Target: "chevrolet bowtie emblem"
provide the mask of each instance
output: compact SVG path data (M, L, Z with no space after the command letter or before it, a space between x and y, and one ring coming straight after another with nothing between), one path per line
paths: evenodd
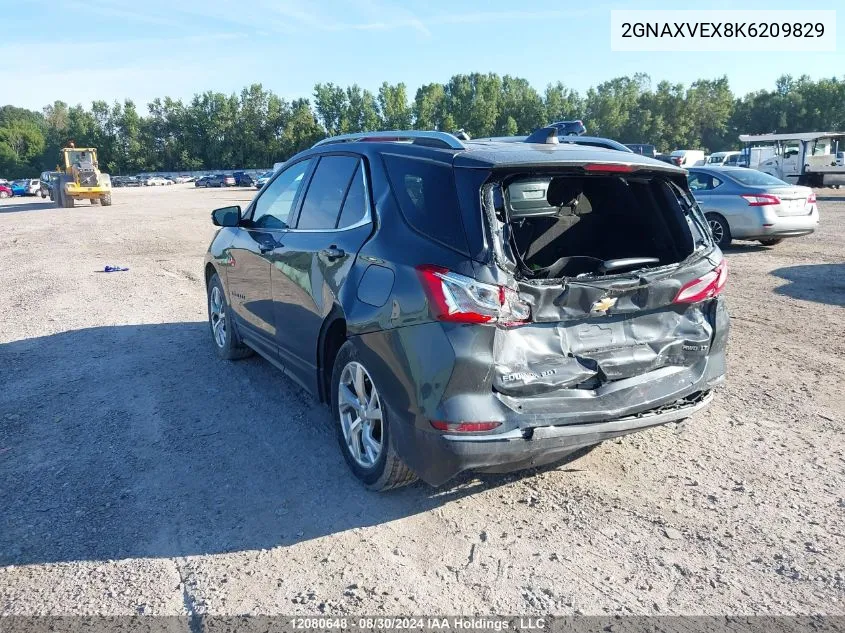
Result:
M591 307L591 313L605 313L616 304L618 298L612 297L605 297L593 303Z

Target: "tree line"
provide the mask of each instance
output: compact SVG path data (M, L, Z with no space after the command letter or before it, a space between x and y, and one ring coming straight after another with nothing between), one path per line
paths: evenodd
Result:
M142 172L266 167L289 157L325 136L349 132L394 129L464 130L474 137L527 134L553 120L583 119L590 135L606 136L627 143L653 143L661 152L681 148L700 148L710 152L738 147L737 134L845 129L845 80L780 77L773 90L760 90L737 98L731 91L727 77L697 80L687 86L662 80L655 85L647 74L613 78L580 94L560 82L549 84L541 94L524 78L474 73L454 75L448 82L422 85L411 99L405 84L383 83L375 93L354 84L346 88L332 83L316 83L312 99L285 100L257 83L243 89L239 95L207 91L188 100L154 98L143 115L133 101L114 102L94 101L89 108L57 101L38 112L8 105L0 108L0 177L29 177L56 167L59 149L72 139L78 147L98 147L101 168L115 175Z

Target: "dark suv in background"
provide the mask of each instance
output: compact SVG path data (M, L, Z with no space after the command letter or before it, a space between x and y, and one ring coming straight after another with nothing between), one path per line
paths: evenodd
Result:
M724 379L728 318L722 294L727 275L726 265L688 188L684 170L629 152L560 142L553 133L543 142L462 141L442 132L382 132L330 137L287 161L247 207L215 209L211 218L220 229L208 250L205 273L210 331L219 357L237 359L256 351L331 406L340 448L354 474L371 489L389 489L418 477L437 486L463 470L501 472L553 462L607 439L688 417L709 403L712 389Z

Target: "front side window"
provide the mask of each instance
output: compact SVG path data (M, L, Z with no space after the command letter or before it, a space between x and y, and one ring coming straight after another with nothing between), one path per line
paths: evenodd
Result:
M290 223L291 212L298 193L303 184L304 177L311 163L311 159L298 162L279 174L260 194L255 204L252 221L252 226L256 228L279 229L287 228Z
M336 228L342 205L359 162L358 157L346 156L325 156L320 159L304 199L296 228L308 230L332 230Z

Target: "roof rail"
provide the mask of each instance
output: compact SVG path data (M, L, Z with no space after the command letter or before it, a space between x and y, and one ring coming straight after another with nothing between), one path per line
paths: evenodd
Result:
M459 150L463 150L467 147L454 135L440 131L408 130L395 131L359 132L328 137L316 143L313 147L337 143L384 140L385 141L403 141L408 140L416 144Z

